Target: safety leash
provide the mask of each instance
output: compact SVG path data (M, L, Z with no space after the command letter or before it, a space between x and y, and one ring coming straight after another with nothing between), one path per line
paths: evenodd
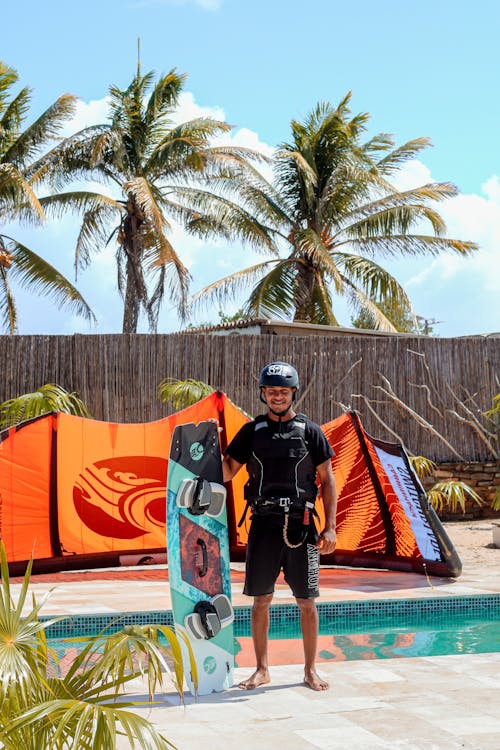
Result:
M289 541L287 532L288 530L288 525L290 505L285 509L285 513L283 531L283 539L287 547L294 549L300 547L306 540L308 531L308 527L310 523L310 514L314 507L314 503L307 501L305 505L303 517L303 526L304 530L302 535L302 539L297 544L293 544Z

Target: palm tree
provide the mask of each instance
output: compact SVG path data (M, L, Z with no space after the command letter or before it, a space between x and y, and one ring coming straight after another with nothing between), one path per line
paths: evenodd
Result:
M66 306L90 320L94 317L87 304L75 287L57 270L20 241L6 234L1 228L10 222L25 221L31 223L39 223L44 219L43 201L38 198L34 190L40 185L42 175L33 168L33 160L39 157L41 150L56 137L62 125L73 113L76 99L69 95L63 95L53 104L32 124L23 130L31 99L30 88L24 87L15 96L11 92L18 80L17 72L0 61L0 330L13 334L17 329L18 315L11 280L37 293L50 296L59 307Z
M445 238L445 223L432 205L456 194L456 188L448 183L434 183L400 192L390 182L391 176L430 143L426 138L415 139L397 148L389 134L379 134L367 141L362 141L369 117L366 113L350 117L350 92L335 109L331 104L318 104L303 122L291 121L292 139L278 148L273 159L274 177L273 185L256 171L242 168L238 174L225 181L217 199L211 194L197 195L185 190L181 196L193 213L188 229L202 236L217 233L224 219L227 235L248 239L274 257L214 282L194 297L198 303L216 300L220 303L232 297L245 286L254 284L244 310L249 315L282 317L319 324L338 325L333 306L333 294L346 295L355 313L363 311L377 329L396 330L391 318L413 314L409 299L401 285L375 258L396 258L402 255L435 254L450 250L466 256L476 248L475 243ZM430 224L431 234L421 227Z
M127 737L130 746L151 750L175 750L175 746L146 719L127 709L142 704L125 699L121 693L131 680L142 677L146 682L150 703L168 676L182 700L184 673L180 638L187 648L193 679L197 685L197 668L188 639L176 635L170 627L159 625L131 625L116 633L71 639L83 642L83 646L65 673L60 669L56 655L48 645L45 631L52 623L65 619L60 617L42 621L39 616L43 602L37 603L34 598L30 610L28 596L32 562L28 566L16 605L12 599L5 548L0 540L0 672L2 676L0 687L0 747L6 750L77 750L114 750L119 737Z
M117 248L118 289L124 301L123 333L136 332L141 311L147 315L150 331L155 332L164 295L167 290L182 319L186 317L189 280L189 273L167 236L171 226L167 218L182 220L185 214L176 199L175 190L194 179L226 171L229 163L244 158L246 150L220 146L216 148L209 145L211 137L231 130L227 124L208 118L199 118L178 124L172 122L185 78L173 70L155 82L153 73L141 74L139 62L137 72L127 89L110 86L110 123L84 129L60 145L37 166L60 187L74 180L98 180L112 187L119 197L87 192L68 192L53 197L43 206L56 215L69 209L84 210L84 216L76 247L75 262L77 270L86 268L94 255L113 241Z

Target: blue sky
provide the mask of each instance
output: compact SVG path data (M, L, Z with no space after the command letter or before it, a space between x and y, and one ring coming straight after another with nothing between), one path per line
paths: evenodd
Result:
M500 331L500 147L500 98L498 48L500 4L489 0L466 3L461 0L424 0L411 4L387 0L341 3L334 0L254 0L250 3L234 0L94 0L76 4L53 0L43 3L21 0L2 9L2 38L0 58L19 71L22 83L33 87L33 117L66 91L81 98L75 126L103 120L106 111L105 100L109 84L126 87L135 72L138 36L141 40L142 69L164 73L174 67L188 76L181 108L186 116L202 111L224 119L235 126L233 140L268 150L288 139L290 119L303 117L321 100L335 103L351 89L353 112L370 111L372 132L391 132L399 144L412 137L429 136L434 144L400 176L404 185L433 180L454 182L462 194L439 208L449 227L448 235L477 241L482 249L470 260L449 256L391 263L389 268L406 287L418 314L436 321L435 332L444 337ZM78 285L98 315L98 325L90 330L84 322L55 309L47 299L37 300L22 291L17 293L20 310L20 333L114 332L121 330L121 302L115 289L113 257L110 251L79 277ZM229 272L247 266L252 253L238 246L202 243L173 232L182 259L189 265L195 290ZM78 221L68 217L56 225L50 221L41 229L20 228L16 234L73 279L72 262ZM179 322L167 303L160 319L160 332L178 330ZM350 312L341 306L337 309L342 323L349 326ZM199 315L198 320L217 320L213 310Z

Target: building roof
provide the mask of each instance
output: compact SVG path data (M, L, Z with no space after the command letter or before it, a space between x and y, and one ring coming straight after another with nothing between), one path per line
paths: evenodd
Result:
M291 335L354 336L399 337L420 337L424 334L400 332L390 332L368 329L313 324L304 322L295 322L277 319L255 318L247 319L243 318L232 322L188 328L181 331L179 333L207 334L220 336L237 334L244 335ZM482 334L491 337L499 337L500 333Z

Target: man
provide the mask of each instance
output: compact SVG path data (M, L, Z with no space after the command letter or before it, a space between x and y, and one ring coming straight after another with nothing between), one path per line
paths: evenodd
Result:
M244 593L254 597L252 612L252 634L256 660L256 671L239 685L244 689L252 689L269 682L268 651L269 611L277 578L281 568L299 606L305 661L304 682L314 690L326 690L330 686L317 673L315 665L318 633L318 615L314 599L318 596L319 554L334 552L336 540L335 528L337 497L331 464L332 450L319 426L292 409L299 385L298 373L289 363L275 362L264 367L259 378L260 398L267 407L266 414L243 426L228 446L223 461L224 482L230 481L245 463L250 478L245 487L245 496L252 513L248 542ZM318 492L316 477L320 482L325 514L325 525L318 537L314 520L314 502Z

